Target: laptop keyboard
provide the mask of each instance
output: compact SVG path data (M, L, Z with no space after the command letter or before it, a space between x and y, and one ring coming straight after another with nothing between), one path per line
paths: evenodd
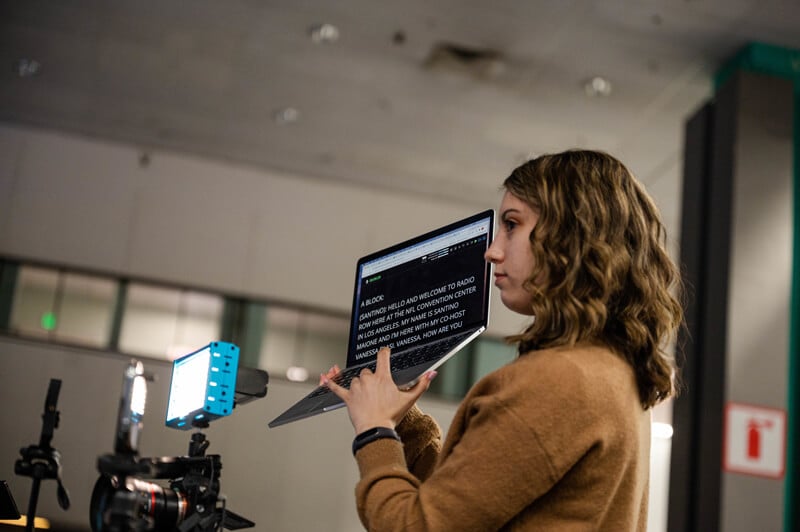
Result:
M450 350L472 334L475 330L470 330L458 335L413 348L404 352L393 354L390 359L390 365L392 373L402 370L427 362ZM349 388L353 378L357 377L361 371L368 368L374 372L376 367L376 360L368 364L347 368L335 376L332 380L344 388ZM331 392L327 386L321 386L308 397L315 397Z

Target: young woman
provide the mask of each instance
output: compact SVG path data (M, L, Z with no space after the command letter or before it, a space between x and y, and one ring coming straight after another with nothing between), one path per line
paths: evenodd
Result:
M493 530L645 530L647 521L651 407L674 394L677 371L673 357L664 349L683 317L676 296L680 286L677 270L666 252L664 229L652 200L623 164L605 153L578 150L538 157L518 167L505 181L497 234L485 256L494 266L495 283L505 307L533 318L528 328L508 340L517 344L520 357L477 382L461 403L442 446L439 426L414 405L436 374L430 373L412 390L400 391L389 374L389 348L380 350L375 373L366 370L345 390L330 380L336 368L320 379L345 401L357 436L352 447L362 476L356 490L358 513L368 530L488 531Z

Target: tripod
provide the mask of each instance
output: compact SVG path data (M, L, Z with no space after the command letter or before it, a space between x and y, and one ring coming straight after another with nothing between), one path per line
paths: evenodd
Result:
M21 448L20 452L23 457L15 462L15 473L18 475L31 477L33 481L26 520L26 532L32 532L34 528L34 522L41 481L45 479L54 479L58 482L57 496L58 502L62 509L67 510L70 505L69 495L61 480L61 472L60 453L50 445L54 430L58 427L60 414L56 407L61 381L57 379L51 379L46 397L43 416L43 425L39 444Z

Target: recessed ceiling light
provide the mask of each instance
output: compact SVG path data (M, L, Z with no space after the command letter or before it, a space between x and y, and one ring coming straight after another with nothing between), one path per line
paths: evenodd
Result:
M32 77L40 73L41 68L41 64L37 61L32 59L26 58L20 58L15 64L15 70L18 76L22 78Z
M609 80L601 76L595 76L588 80L584 85L584 89L587 95L591 97L595 97L599 96L606 97L610 95L612 91L612 85Z
M309 30L309 35L312 41L316 44L332 43L337 41L339 37L339 31L337 27L328 23L323 23L312 26Z
M292 107L285 107L275 112L273 117L275 122L280 125L285 125L296 122L299 118L300 114L296 108Z

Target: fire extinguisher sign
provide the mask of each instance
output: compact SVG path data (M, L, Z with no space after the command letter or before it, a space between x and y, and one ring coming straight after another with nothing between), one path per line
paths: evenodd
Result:
M732 402L726 405L725 418L723 459L723 467L725 471L777 479L783 479L785 468L786 411L779 409Z

